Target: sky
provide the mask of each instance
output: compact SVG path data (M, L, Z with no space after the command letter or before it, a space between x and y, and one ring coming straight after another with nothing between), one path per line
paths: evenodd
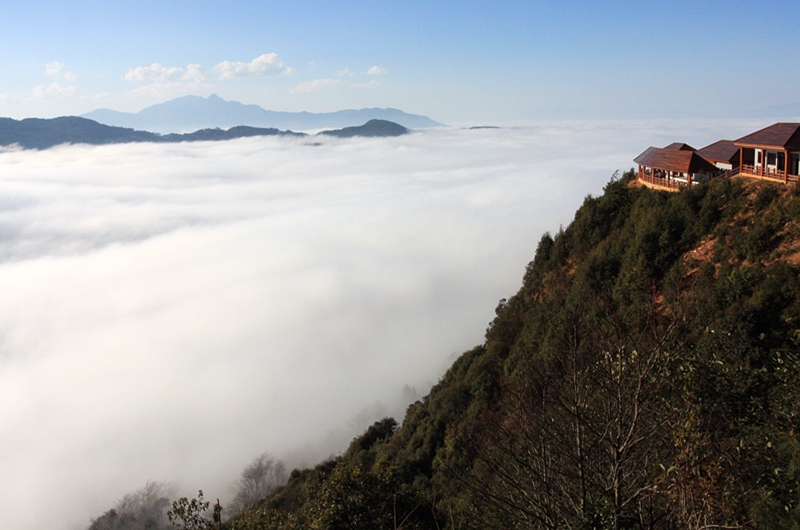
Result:
M549 118L673 118L697 116L733 117L738 110L800 102L800 33L794 1L557 1L330 1L102 1L32 2L5 2L0 45L0 116L19 118L81 114L101 107L131 112L186 94L207 96L214 92L224 99L257 104L269 110L327 112L348 108L393 107L450 124Z

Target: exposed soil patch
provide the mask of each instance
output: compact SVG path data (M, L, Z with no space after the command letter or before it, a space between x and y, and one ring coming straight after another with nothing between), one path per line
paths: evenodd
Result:
M686 253L685 258L687 260L692 260L700 262L710 262L713 257L713 250L716 240L709 236L702 241L697 247Z

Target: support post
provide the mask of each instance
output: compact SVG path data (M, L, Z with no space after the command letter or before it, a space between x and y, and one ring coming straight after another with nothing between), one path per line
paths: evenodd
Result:
M788 178L789 158L789 154L788 149L784 148L784 183L788 183Z
M740 173L741 175L743 164L744 164L743 153L743 147L740 147L739 151L740 151L739 163Z

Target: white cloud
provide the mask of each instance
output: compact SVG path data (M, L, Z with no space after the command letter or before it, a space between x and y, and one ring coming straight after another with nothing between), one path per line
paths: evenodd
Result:
M154 62L152 65L130 69L126 72L123 78L129 81L162 81L172 79L180 79L184 75L185 70L179 67L174 67L168 68Z
M187 66L186 73L184 80L196 81L199 82L205 80L206 77L204 68L198 64L191 64Z
M175 97L188 94L209 93L214 90L214 86L206 83L207 75L205 68L199 64L190 64L186 67L168 67L157 63L130 69L123 75L124 80L149 83L128 92L124 95L129 98L139 98L147 100L162 100L169 97ZM260 77L291 73L291 68L287 67L275 53L261 55L249 63L224 61L216 65L211 71L219 80L247 77Z
M369 75L383 75L389 72L386 68L385 68L377 66L373 66L367 70L366 74Z
M202 66L198 64L190 64L185 69L181 67L167 67L163 66L158 63L154 63L150 65L134 68L128 70L123 77L125 80L141 82L199 82L205 80L205 72Z
M77 80L77 76L73 72L64 70L64 64L58 61L54 61L46 64L45 67L46 75L51 77L62 78L69 83L73 83Z
M224 79L273 76L291 73L291 69L282 62L276 53L270 53L268 54L263 54L248 63L229 61L224 61L217 64L212 71L217 75L219 79Z
M58 61L54 61L45 65L46 73L49 76L54 77L58 76L64 67L64 65Z
M336 75L340 77L352 77L355 73L347 67L345 68L340 70L336 72Z
M348 86L348 83L342 80L326 78L322 78L300 83L290 90L291 93L306 93L321 90L326 90Z
M72 96L77 91L77 87L74 85L63 86L57 82L54 82L48 85L40 85L33 88L31 95L32 99L60 98L64 98Z
M149 103L160 101L189 94L208 94L214 91L214 86L206 82L206 72L203 66L198 64L189 64L186 68L180 67L166 67L158 63L150 64L152 65L128 69L123 78L129 81L148 83L125 93L124 96L129 99L134 99Z

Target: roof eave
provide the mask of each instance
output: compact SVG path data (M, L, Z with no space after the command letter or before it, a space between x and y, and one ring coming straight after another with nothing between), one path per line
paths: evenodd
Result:
M767 149L776 150L792 149L796 149L796 147L787 146L781 145L761 144L753 143L744 143L734 142L734 145L738 147L749 148Z

